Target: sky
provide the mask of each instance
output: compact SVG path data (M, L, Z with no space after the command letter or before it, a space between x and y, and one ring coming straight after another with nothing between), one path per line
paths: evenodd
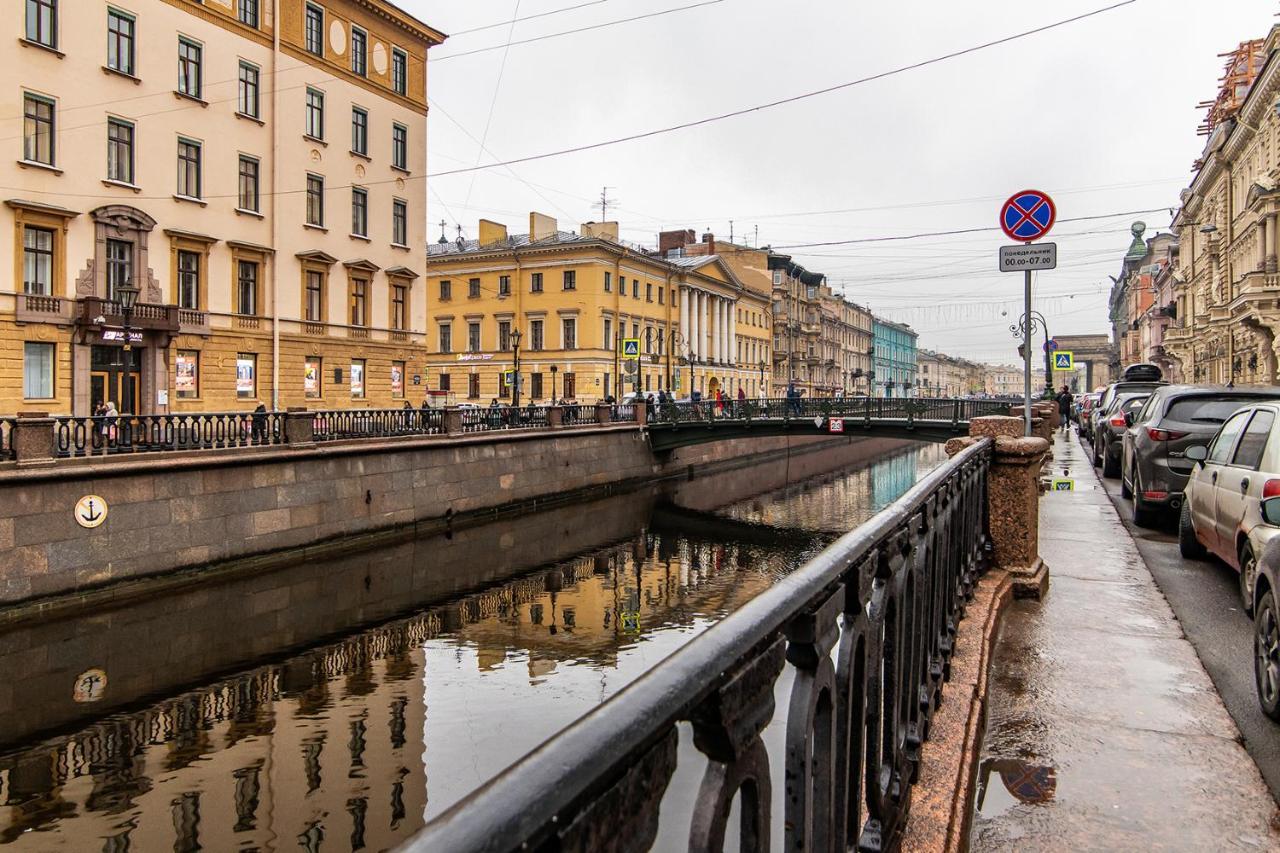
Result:
M1032 301L1055 335L1107 332L1106 295L1138 220L1150 237L1167 225L1205 140L1195 133L1204 113L1196 105L1215 96L1224 52L1280 23L1275 0L1140 0L1052 29L814 97L648 138L518 164L445 174L690 122L889 72L1110 6L1118 0L849 2L837 0L397 0L406 10L452 37L429 53L428 239L438 239L442 219L450 236L475 237L479 218L495 219L522 234L532 209L554 216L566 231L602 217L596 205L605 186L624 239L655 246L657 232L685 227L787 252L852 300L917 329L920 346L991 363L1014 363L1017 342L1008 329L1022 313L1022 275L997 272L997 250L1007 239L997 229L954 236L819 246L807 245L996 226L1001 202L1020 189L1039 188L1055 198L1058 269L1036 274ZM651 16L582 32L554 35L639 16Z

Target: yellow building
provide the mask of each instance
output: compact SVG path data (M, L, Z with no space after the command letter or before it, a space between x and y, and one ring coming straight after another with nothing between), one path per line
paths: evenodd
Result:
M426 280L429 322L428 388L462 402L510 401L518 345L521 403L564 399L591 402L632 392L651 393L669 389L679 397L695 391L759 394L759 370L735 360L740 341L749 344L742 352L762 350L767 360L767 299L747 288L724 261L717 255L667 258L618 240L617 223L586 223L578 233L561 231L553 217L530 213L528 234L509 235L504 225L482 220L475 240L442 241L428 246ZM635 346L635 357L628 357L627 346Z
M426 57L445 36L382 0L139 0L116 6L100 0L35 0L11 6L8 17L18 37L0 61L9 86L0 101L0 130L12 155L1 164L0 226L14 235L0 242L0 266L9 265L14 277L0 288L0 412L31 410L86 414L104 400L133 413L246 410L259 403L333 408L391 405L406 393L406 376L421 370L426 313L420 247L425 240Z

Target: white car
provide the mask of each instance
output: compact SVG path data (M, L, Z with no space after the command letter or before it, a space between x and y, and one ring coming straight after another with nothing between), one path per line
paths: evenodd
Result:
M1226 420L1208 446L1194 446L1186 449L1186 457L1196 463L1189 478L1179 524L1179 542L1182 556L1199 559L1209 553L1220 558L1239 573L1242 605L1251 616L1254 609L1257 560L1269 540L1280 533L1280 528L1264 521L1260 504L1265 499L1280 496L1280 403L1260 403L1240 409Z

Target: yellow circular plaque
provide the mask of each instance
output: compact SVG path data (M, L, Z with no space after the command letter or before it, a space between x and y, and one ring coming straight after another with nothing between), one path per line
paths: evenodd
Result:
M95 528L99 526L106 520L108 512L108 504L102 497L95 495L86 495L77 501L74 511L76 521L84 528Z

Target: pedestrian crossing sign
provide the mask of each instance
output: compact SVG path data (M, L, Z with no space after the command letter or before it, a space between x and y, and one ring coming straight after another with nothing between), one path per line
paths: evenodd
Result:
M1051 490L1057 492L1067 492L1074 491L1074 480L1066 478L1054 478L1051 484Z
M640 338L626 338L622 340L623 350L622 355L626 358L638 358L640 354Z
M1057 350L1053 354L1053 365L1055 371L1074 371L1074 360L1072 351Z
M509 388L514 382L514 371L505 371L503 374L503 384Z

